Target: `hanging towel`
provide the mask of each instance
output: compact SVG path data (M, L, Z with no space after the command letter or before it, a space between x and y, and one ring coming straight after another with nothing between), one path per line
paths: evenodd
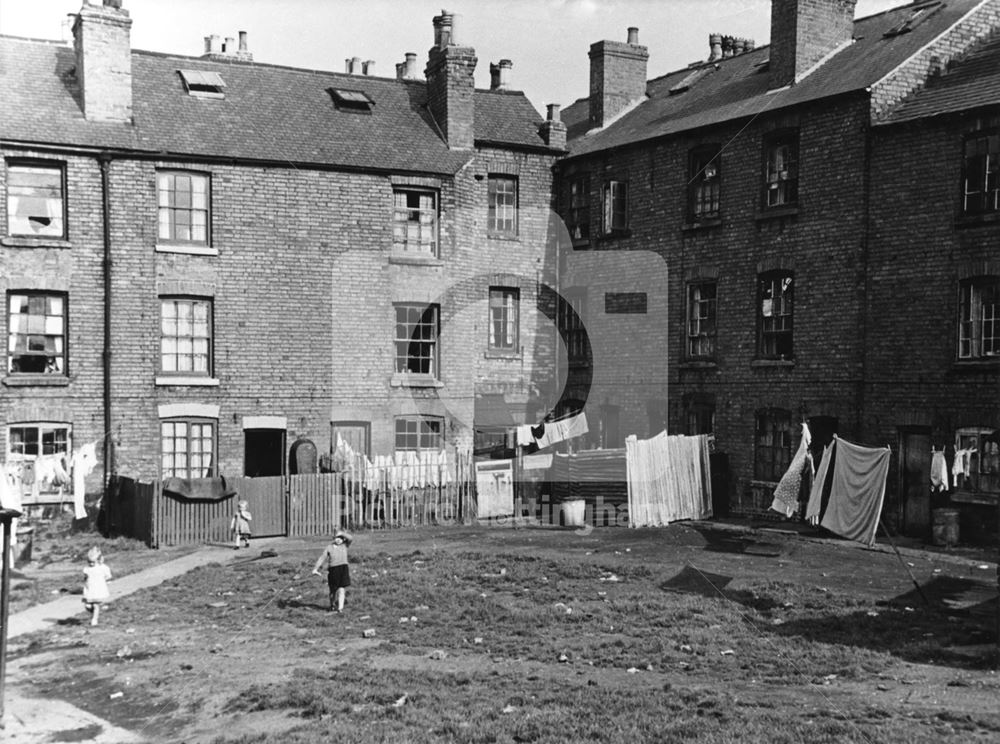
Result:
M810 492L806 513L806 518L809 524L815 525L819 523L822 507L822 500L823 492L829 470L830 461L834 453L834 447L837 440L835 439L824 448L820 465L816 473Z
M946 491L949 487L949 477L945 458L945 454L943 450L940 451L933 451L930 472L930 478L932 490Z
M781 479L774 493L774 498L770 508L783 514L787 517L791 517L798 510L798 502L803 476L808 463L809 445L811 441L811 434L807 424L803 422L800 445L788 469Z
M91 442L85 445L75 452L72 459L72 473L74 512L76 520L86 518L86 513L84 500L85 494L85 477L90 474L97 464L96 449L96 443Z
M535 442L534 437L532 434L532 427L528 425L517 426L516 433L516 442L518 446L527 446Z
M540 450L554 444L586 434L589 430L585 414L581 412L571 417L559 421L547 423L543 435L536 440Z
M837 451L831 479L831 488L829 502L820 525L843 537L864 543L869 546L873 545L883 502L890 459L890 450L886 448L868 448L837 439Z

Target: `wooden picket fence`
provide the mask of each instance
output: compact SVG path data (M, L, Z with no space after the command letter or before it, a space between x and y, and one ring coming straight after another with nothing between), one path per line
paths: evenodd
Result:
M471 456L458 456L445 479L439 471L431 481L439 485L414 486L396 465L378 469L376 477L360 465L344 473L306 474L274 477L226 479L226 489L234 494L218 501L181 499L163 490L160 481L144 482L123 475L113 478L103 505L105 530L112 535L122 535L141 540L151 547L197 543L227 543L231 541L230 524L238 500L246 500L252 516L254 537L328 535L338 528L355 529L377 529L471 522L476 516L475 485Z

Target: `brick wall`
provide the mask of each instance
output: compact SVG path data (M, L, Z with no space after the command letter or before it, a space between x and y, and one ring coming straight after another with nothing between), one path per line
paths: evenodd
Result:
M753 475L755 412L761 408L786 408L796 423L815 415L837 416L842 434L859 437L858 401L862 354L857 333L862 313L864 203L860 173L864 172L866 101L861 97L814 105L801 111L758 118L744 128L742 122L615 153L571 160L560 167L562 185L584 171L590 174L592 235L600 223L601 182L610 178L627 179L630 188L629 229L625 235L592 241L592 250L623 252L623 266L629 251L652 251L665 261L668 281L648 310L659 315L640 333L622 333L632 344L607 358L617 361L596 375L592 394L599 403L620 405L623 433L647 437L661 399L668 398L670 430L680 434L684 429L683 399L692 394L714 397L717 449L728 454L734 475L732 502L737 506ZM794 271L794 364L760 362L756 350L757 274L775 267ZM778 216L761 211L763 137L774 129L798 126L800 149L799 206ZM695 146L723 143L721 222L710 227L685 226L688 153ZM685 364L686 281L698 277L717 277L717 352L714 364ZM604 334L601 322L621 323L621 315L602 321L588 316L587 325ZM590 278L595 285L617 277ZM565 282L588 279L566 275Z

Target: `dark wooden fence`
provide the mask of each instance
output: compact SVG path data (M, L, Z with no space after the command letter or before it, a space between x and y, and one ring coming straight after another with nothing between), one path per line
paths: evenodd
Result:
M122 475L113 479L103 506L105 528L110 534L134 537L152 547L196 543L226 543L231 541L230 524L238 499L246 500L253 518L252 525L254 537L328 535L336 529L384 528L465 522L475 519L476 510L471 458L461 456L450 468L446 479L438 472L437 485L414 486L390 467L380 469L376 478L360 467L348 473L312 474L227 480L227 488L235 494L218 501L178 498L163 490L161 482L142 482Z

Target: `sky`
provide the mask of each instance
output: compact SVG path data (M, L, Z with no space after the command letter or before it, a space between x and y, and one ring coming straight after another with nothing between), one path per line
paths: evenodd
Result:
M639 43L649 47L648 71L650 79L709 57L708 35L713 32L754 39L758 46L769 42L770 0L438 0L122 0L132 19L132 48L190 56L203 54L205 36L236 37L245 30L254 62L344 72L346 57L375 60L374 75L391 76L406 52L417 52L421 71L433 41L432 18L444 9L460 15L462 42L475 48L478 59L476 87L489 88L489 64L505 58L513 61L509 87L523 91L541 114L549 102L566 106L589 93L589 44L606 38L625 42L628 26L639 27ZM71 39L68 15L78 12L84 0L0 0L0 34L59 40ZM909 0L858 0L856 14L859 18L906 4Z

